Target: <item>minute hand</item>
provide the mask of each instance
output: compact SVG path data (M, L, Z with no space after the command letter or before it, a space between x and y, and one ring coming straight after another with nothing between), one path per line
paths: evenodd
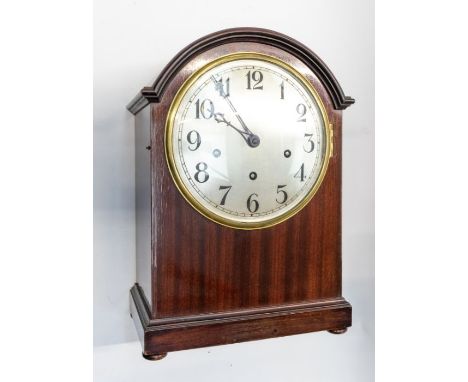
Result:
M222 85L218 82L214 76L210 76L221 96L222 96L236 116L244 131L248 136L246 140L250 147L257 147L260 143L260 138L249 129L239 114L228 96L224 91Z
M231 101L227 96L224 96L224 98L232 110L235 114L236 117L239 121L243 129L247 132L253 135L254 134L250 131L241 117L238 113Z

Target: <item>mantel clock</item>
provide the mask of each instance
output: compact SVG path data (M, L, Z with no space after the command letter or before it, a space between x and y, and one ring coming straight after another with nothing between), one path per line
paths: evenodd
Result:
M217 32L197 40L177 54L164 69L151 87L144 87L127 107L135 115L136 231L137 281L130 293L131 313L142 343L144 358L159 359L172 351L325 330L342 334L351 324L351 307L341 294L341 142L342 110L353 103L353 99L344 95L338 82L324 63L307 47L287 36L268 30L253 28L236 28Z

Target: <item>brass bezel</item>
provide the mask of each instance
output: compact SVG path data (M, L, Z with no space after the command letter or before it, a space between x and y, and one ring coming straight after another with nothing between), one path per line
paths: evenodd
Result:
M248 230L267 228L281 223L295 215L307 205L316 193L323 181L328 167L329 159L331 155L332 139L332 127L322 100L318 93L308 79L292 66L277 58L269 55L253 52L238 52L222 56L208 63L194 73L185 81L177 92L170 106L166 120L164 140L166 159L170 172L172 178L177 188L187 202L198 212L210 220L224 226L237 229ZM316 182L311 189L306 195L295 207L279 216L260 222L240 222L220 216L209 210L194 198L183 182L175 164L173 148L172 147L172 138L175 116L178 109L183 98L191 86L205 73L215 67L225 63L242 59L253 59L265 61L279 66L294 75L306 88L311 93L318 105L323 119L326 138L326 145L322 167Z

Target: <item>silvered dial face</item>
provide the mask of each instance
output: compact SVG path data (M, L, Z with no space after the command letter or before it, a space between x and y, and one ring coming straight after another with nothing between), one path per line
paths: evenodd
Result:
M258 228L275 224L294 214L310 199L319 185L326 166L328 137L325 116L313 91L291 68L279 62L256 58L237 58L211 67L187 83L174 103L169 118L166 139L168 158L174 178L187 200L204 215L220 223L239 228Z

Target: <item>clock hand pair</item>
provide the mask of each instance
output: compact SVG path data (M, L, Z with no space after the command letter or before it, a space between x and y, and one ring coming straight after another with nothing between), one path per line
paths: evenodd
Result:
M227 125L233 128L240 133L249 146L253 148L258 146L260 143L260 138L249 129L241 117L232 103L229 97L224 90L222 82L216 80L213 74L211 78L215 85L216 89L228 104L231 109L234 113L236 117L244 130L242 131L234 126L228 121L225 119L224 114L220 113L215 113L215 119L218 123L223 122Z

